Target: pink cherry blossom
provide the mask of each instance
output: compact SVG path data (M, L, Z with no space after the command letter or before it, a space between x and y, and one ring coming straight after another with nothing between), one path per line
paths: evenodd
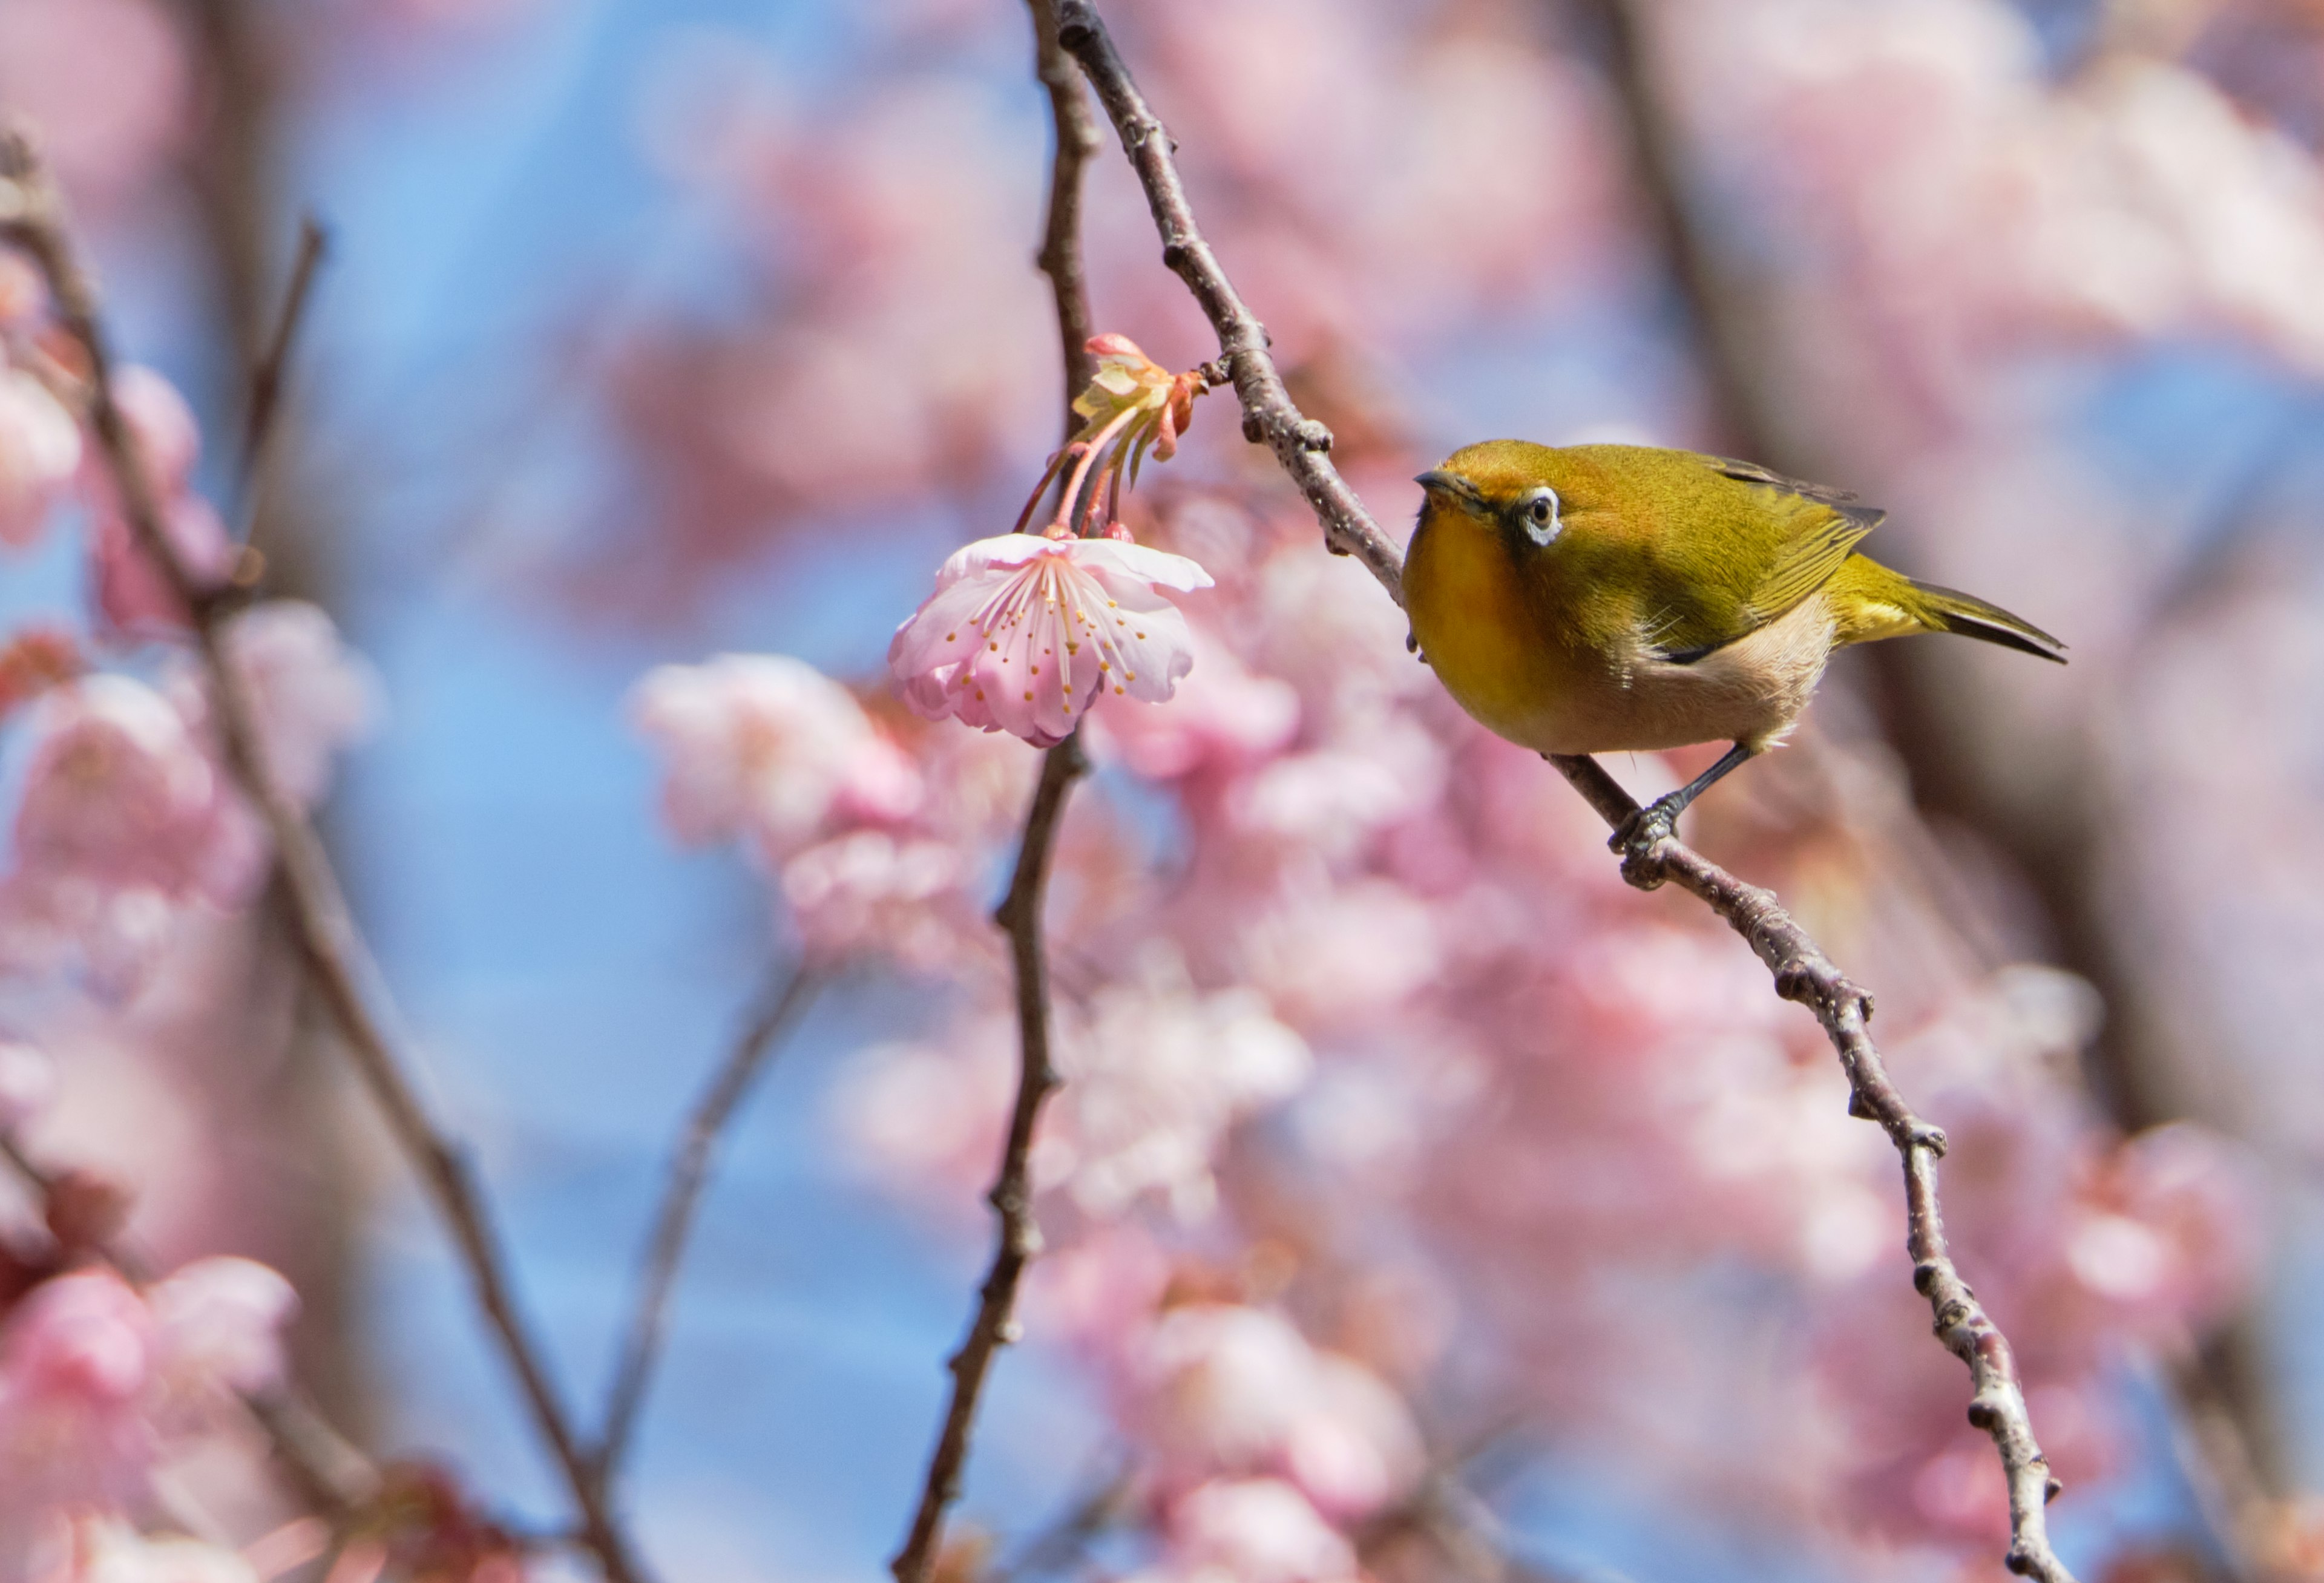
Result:
M698 666L664 666L649 674L632 693L632 722L663 750L668 773L663 793L664 815L680 840L697 843L741 836L764 865L775 865L844 824L902 821L918 809L924 793L919 772L844 688L804 662L787 656L726 655Z
M1283 1316L1262 1309L1230 1303L1186 1303L1167 1310L1127 1350L1129 1415L1163 1458L1164 1477L1180 1483L1218 1474L1274 1473L1294 1478L1313 1504L1351 1519L1370 1514L1406 1492L1422 1473L1425 1460L1420 1436L1401 1397L1374 1373L1351 1358L1316 1348Z
M1008 534L966 545L945 563L931 597L899 628L890 649L889 664L914 710L930 720L951 716L990 732L1005 730L1040 747L1059 742L1107 695L1166 701L1193 665L1192 641L1183 613L1155 590L1159 586L1190 591L1212 586L1201 566L1183 557L1120 541Z
M190 406L171 381L148 366L134 364L121 369L114 380L114 398L132 433L150 488L160 501L171 500L188 492L202 450L199 426ZM94 492L110 501L112 480L108 460L93 453L89 460Z
M78 424L39 380L20 369L0 369L0 545L21 548L32 541L80 465L81 440Z
M220 789L217 771L179 710L157 691L126 676L96 675L48 695L34 716L35 744L15 822L14 848L20 872L65 873L124 888L143 886L171 894L187 890L204 870L204 841Z
M55 1277L36 1288L0 1325L0 1532L19 1530L37 1513L68 1504L113 1507L134 1496L157 1450L158 1438L143 1410L152 1366L153 1317L137 1293L109 1270L97 1270Z
M1237 1583L1351 1583L1359 1575L1356 1554L1350 1541L1323 1520L1296 1487L1280 1480L1265 1478L1208 1483L1182 1497L1168 1512L1167 1531L1169 1564L1159 1576L1165 1578L1232 1578Z
M332 619L321 608L303 601L271 600L233 616L223 640L249 695L265 760L278 788L303 806L318 803L329 787L335 757L369 733L381 710L381 686L366 661L345 645ZM208 702L199 671L188 660L172 676L172 691L180 712L196 726L208 727Z
M55 1089L56 1075L52 1062L42 1048L0 1035L0 1135L11 1132L44 1109Z
M155 1356L158 1373L174 1397L196 1403L220 1391L248 1392L266 1390L280 1383L284 1367L281 1332L298 1310L297 1297L287 1281L272 1268L244 1257L217 1256L189 1263L153 1285L145 1295L155 1322Z
M959 852L944 842L899 837L883 831L860 830L806 849L784 863L780 885L809 962L826 967L875 953L908 968L927 971L959 956L964 934L983 933L974 907L962 890L964 872Z
M261 1583L259 1572L241 1554L201 1540L176 1535L147 1536L115 1519L83 1515L71 1523L67 1547L69 1560L64 1566L43 1575L37 1583Z
M132 639L168 638L187 630L191 617L165 576L143 548L128 519L116 511L100 514L92 525L92 566L97 610L110 631ZM237 551L217 511L197 495L166 496L161 507L162 529L180 565L198 588L223 585L237 559Z
M1043 1175L1064 1183L1076 1205L1097 1218L1118 1216L1139 1198L1154 1194L1181 1220L1204 1218L1216 1203L1212 1164L1230 1127L1245 1117L1298 1091L1313 1068L1306 1042L1272 1016L1263 997L1241 988L1205 996L1194 990L1170 953L1157 947L1133 980L1106 987L1094 997L1084 1025L1065 1028L1059 1038L1059 1061L1069 1080L1059 1101L1065 1125L1051 1137Z

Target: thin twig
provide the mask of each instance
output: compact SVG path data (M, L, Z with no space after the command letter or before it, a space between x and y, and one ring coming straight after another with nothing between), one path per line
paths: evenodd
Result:
M281 788L263 755L253 698L226 646L227 589L198 581L165 533L156 496L113 389L113 361L91 284L74 254L57 192L27 139L12 132L0 134L0 234L26 250L47 280L60 319L88 361L89 419L137 544L188 612L209 688L226 765L267 828L276 851L293 935L307 971L356 1066L447 1224L485 1317L516 1376L537 1430L570 1486L592 1549L612 1583L637 1583L643 1574L602 1499L578 1437L548 1376L543 1350L517 1310L498 1234L469 1159L434 1123L369 1000L365 981L370 957L323 844L307 815Z
M801 965L777 975L762 991L742 1033L696 1103L673 1155L637 1286L637 1296L606 1407L600 1440L590 1459L602 1484L610 1484L630 1443L665 1332L668 1306L718 1143L783 1039L809 1007L825 980Z
M1625 870L1625 879L1644 888L1671 879L1711 905L1770 967L1779 994L1811 1007L1835 1047L1851 1088L1851 1112L1881 1124L1902 1157L1907 1194L1908 1236L1915 1286L1930 1300L1939 1339L1970 1369L1973 1389L1969 1418L1995 1441L2008 1483L2012 1540L2006 1560L2011 1570L2051 1583L2071 1583L2047 1538L2044 1505L2058 1488L2034 1437L2008 1343L1958 1274L1944 1242L1935 1173L1944 1135L1915 1116L1889 1079L1866 1028L1871 999L1847 980L1767 891L1746 885L1672 838ZM1330 433L1301 414L1284 389L1259 323L1243 306L1195 225L1167 133L1140 94L1089 0L1060 0L1061 43L1083 66L1142 182L1164 243L1164 262L1183 278L1213 325L1243 409L1246 437L1268 444L1315 511L1332 548L1357 555L1400 603L1401 557L1329 460ZM1595 761L1584 757L1552 760L1609 824L1618 825L1637 805Z
M1083 89L1081 76L1058 42L1056 0L1028 0L1036 32L1036 71L1050 100L1054 149L1043 239L1036 262L1051 281L1065 370L1065 432L1069 439L1081 422L1071 403L1095 373L1095 363L1086 345L1093 332L1082 254L1081 212L1084 170L1101 149L1101 134Z
M240 1392L240 1400L270 1440L277 1460L296 1493L316 1513L339 1526L366 1508L381 1486L379 1470L360 1450L328 1424L304 1389L287 1382L270 1390ZM63 1175L34 1159L13 1133L0 1131L0 1156L45 1204L58 1190ZM146 1286L155 1278L149 1260L134 1247L116 1242L93 1249L133 1286Z
M263 353L251 372L241 475L245 492L254 486L278 416L290 357L306 318L318 270L328 251L328 233L311 214L301 216L298 250L278 317Z
M1021 1050L1019 1088L999 1173L988 1199L1001 1219L996 1247L968 1335L946 1365L954 1378L950 1400L907 1541L890 1564L897 1583L927 1583L938 1551L945 1511L959 1496L963 1469L984 1382L1000 1347L1018 1339L1013 1307L1022 1274L1041 1246L1032 1210L1029 1153L1040 1108L1061 1081L1050 1051L1050 1003L1040 920L1047 878L1068 792L1088 766L1075 735L1048 750L1028 814L1011 882L993 920L1009 936L1013 962Z

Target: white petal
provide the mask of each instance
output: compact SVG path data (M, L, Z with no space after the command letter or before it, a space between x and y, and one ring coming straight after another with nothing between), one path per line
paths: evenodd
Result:
M1079 539L1071 542L1068 550L1076 566L1107 580L1128 579L1188 591L1212 587L1214 581L1199 564L1187 557L1116 539Z

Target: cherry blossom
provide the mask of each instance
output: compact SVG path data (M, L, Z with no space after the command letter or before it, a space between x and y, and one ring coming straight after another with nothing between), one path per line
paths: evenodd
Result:
M39 380L21 369L0 369L0 545L20 548L33 540L80 465L81 443L78 424Z
M242 1555L205 1541L181 1536L148 1536L116 1520L84 1516L73 1522L63 1547L69 1558L63 1564L43 1574L37 1583L261 1583L260 1575Z
M45 1108L55 1089L55 1068L44 1051L36 1045L0 1035L0 1135L13 1131Z
M1296 1487L1274 1478L1209 1483L1184 1496L1170 1511L1167 1523L1169 1563L1164 1571L1139 1575L1152 1583L1351 1583L1360 1575L1352 1544L1321 1518Z
M763 864L776 865L835 829L858 823L884 824L907 819L924 796L920 774L845 689L808 665L791 657L727 655L698 666L664 666L649 674L631 695L631 719L663 752L669 770L662 796L665 817L680 840L698 843L742 836Z
M336 757L368 734L382 710L379 685L368 664L344 643L335 624L321 608L302 601L272 599L235 614L224 630L224 645L249 695L262 749L275 787L302 806L318 803L327 790ZM178 667L171 678L174 702L191 724L208 728L209 709L205 686L190 662Z
M1045 748L1060 741L1107 695L1167 701L1193 665L1192 641L1183 615L1157 587L1190 591L1212 586L1209 575L1185 557L1111 540L1058 539L1019 533L980 540L955 552L939 571L936 593L898 629L888 659L911 708L927 719L953 716L989 732L1003 730Z

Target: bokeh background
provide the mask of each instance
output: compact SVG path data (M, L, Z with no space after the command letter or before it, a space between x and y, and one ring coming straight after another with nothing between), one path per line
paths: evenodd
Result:
M595 1409L674 1129L768 981L805 953L831 977L733 1129L701 1223L622 1503L665 1578L869 1578L899 1538L991 1234L982 1203L1013 1055L1000 957L973 916L997 893L1035 753L903 714L883 676L887 640L954 545L1006 529L1055 439L1065 391L1038 245L1052 132L1017 0L0 0L0 108L36 128L63 176L124 350L184 391L208 440L195 489L250 527L275 593L321 604L367 662L371 722L323 815L427 1090L480 1159L567 1397ZM2324 1575L2324 1354L2317 1330L2324 756L2324 8L2295 0L1141 0L1107 13L1178 140L1198 213L1374 511L1403 532L1420 466L1477 437L1623 438L1748 455L1889 506L1883 558L2020 610L2073 645L2066 671L1933 640L1844 658L1796 747L1721 787L1694 817L1708 851L1781 890L1879 1000L1899 1082L1959 1143L1947 1172L1963 1269L2022 1349L2036 1423L2069 1486L2052 1516L2086 1579L2271 1578ZM1132 502L1131 528L1210 566L1195 673L1172 705L1102 712L1055 911L1069 1076L1041 1165L1049 1259L976 1441L953 1575L1709 1579L1998 1577L2000 1478L1907 1280L1893 1155L1858 1122L1814 1026L1689 899L1622 890L1589 815L1545 767L1480 739L1404 654L1395 612L1318 535L1218 396ZM273 1263L302 1294L292 1350L331 1414L378 1454L432 1459L512 1527L549 1532L569 1520L436 1224L305 999L264 887L233 907L185 898L134 974L11 962L0 1013L58 1075L27 1146L113 1173L163 1262L227 1251ZM697 667L719 654L794 655L853 688L940 811L801 837L770 811L825 749L751 732L796 682ZM1085 223L1097 321L1176 368L1214 354L1107 135ZM0 619L63 621L110 669L152 681L170 661L92 612L91 510L69 502L0 558ZM246 385L308 212L331 239L257 484L238 476ZM860 836L855 915L799 877ZM1026 1559L1027 1540L1109 1488L1097 1532ZM39 758L37 713L0 736L12 805ZM714 819L665 818L665 792L747 782ZM927 895L879 867L918 842L952 865ZM1642 793L1700 767L1683 754L1609 766ZM245 1540L281 1515L248 1491L225 1503Z

